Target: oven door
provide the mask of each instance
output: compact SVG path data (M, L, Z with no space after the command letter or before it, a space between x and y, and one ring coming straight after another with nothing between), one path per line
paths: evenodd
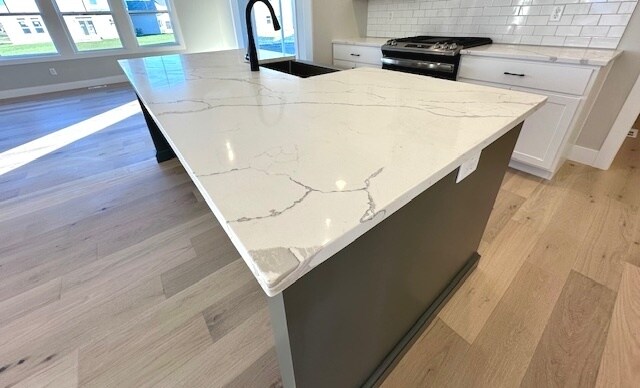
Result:
M450 80L456 80L460 59L459 55L453 57L437 55L419 55L401 52L383 52L382 67L386 69L423 75Z

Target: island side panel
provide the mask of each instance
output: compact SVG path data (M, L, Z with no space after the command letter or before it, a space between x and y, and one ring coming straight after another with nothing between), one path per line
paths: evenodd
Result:
M176 156L174 152L147 109L142 101L138 95L137 97L139 102L149 131L153 142L156 149L156 157L158 164L168 160L172 159Z
M521 128L521 123L483 150L476 171L457 184L457 169L328 260L318 266L270 301L277 350L285 387L353 387L374 383L385 375L403 353L402 348L409 345L435 315L448 296L475 266L479 257L477 251Z

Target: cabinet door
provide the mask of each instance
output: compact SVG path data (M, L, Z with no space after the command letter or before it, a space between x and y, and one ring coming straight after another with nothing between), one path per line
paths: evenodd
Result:
M559 152L564 139L567 135L574 116L581 100L580 98L548 94L548 100L538 111L526 119L512 157L515 160L548 170L550 170Z

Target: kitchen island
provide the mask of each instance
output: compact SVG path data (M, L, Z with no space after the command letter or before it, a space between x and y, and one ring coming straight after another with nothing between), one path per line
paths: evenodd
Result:
M164 56L120 61L122 67L138 94L159 151L169 148L177 156L269 298L279 363L285 386L311 387L375 385L480 259L476 252L523 120L544 103L545 97L376 69L356 69L304 79L264 68L259 72L250 72L241 50L222 52Z

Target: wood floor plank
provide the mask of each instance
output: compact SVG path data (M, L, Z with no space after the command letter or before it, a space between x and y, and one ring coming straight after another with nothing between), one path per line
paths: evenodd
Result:
M624 270L610 324L607 339L599 369L596 383L596 387L637 387L640 380L640 268L626 263Z
M0 302L0 329L11 322L40 308L60 299L62 286L62 282L61 278L57 278L32 289L31 289L12 298Z
M219 340L245 321L256 311L267 307L267 299L257 282L250 282L231 293L228 297L212 305L203 311L203 315L211 336L214 342Z
M274 347L272 348L244 371L230 382L224 385L225 388L282 388L283 386L280 375L280 371L277 367L277 355Z
M209 243L204 254L200 255L165 272L161 276L164 290L167 297L174 295L230 263L240 258L239 254L229 239L226 233L217 223L211 222L214 227L193 238L206 238ZM192 238L191 246L194 246Z
M640 221L638 207L624 204L614 200L608 199L600 207L596 220L591 226L587 232L585 240L574 267L575 270L608 287L614 292L618 290L624 263L633 243L633 234L636 224Z
M17 383L14 388L78 388L78 351L73 351L66 356L55 362L47 368L40 371Z
M142 354L147 346L164 340L173 332L199 314L209 306L226 297L237 289L243 287L247 282L256 282L249 270L241 260L237 260L183 291L139 314L136 319L130 320L113 331L98 338L93 339L80 349L80 381L81 385L96 378L101 374L105 372L104 368L112 360L122 358L126 359L130 354Z
M150 387L155 385L172 372L206 349L212 342L202 315L197 315L172 331L156 337L145 337L143 341L134 337L126 346L110 353L108 357L101 359L99 368L93 370L91 374L81 374L80 380L82 387L94 387L98 388L107 387ZM87 363L87 359L83 357L82 362Z
M473 343L514 278L534 246L538 232L527 226L514 221L509 221L482 257L477 268L447 303L438 315L444 322L469 343Z
M563 201L562 206L558 207L552 216L549 225L540 235L533 250L526 260L546 271L551 272L560 278L566 279L576 262L579 253L585 242L587 232L591 226L599 217L600 200L581 195L570 195Z
M434 387L443 386L460 370L456 370L450 366L461 364L470 346L464 339L459 336L440 319L437 318L415 343L385 380L381 386L383 388L408 387Z
M542 179L510 168L508 170L502 185L502 189L509 191L514 194L524 198L529 198L534 193L536 189L542 181Z
M94 337L108 332L135 317L164 300L164 296L159 278L154 278L133 289L118 293L97 293L77 296L66 300L59 300L11 322L0 331L0 365L8 366L6 370L0 374L0 386L12 385L47 367Z
M615 301L615 292L576 272L571 272L547 325L522 382L521 387L561 386L590 387L595 385L598 370L607 335L610 320Z
M526 200L526 198L513 193L507 190L501 189L499 192L486 228L482 238L486 243L491 243L517 211Z
M473 344L463 358L446 366L446 379L440 380L436 386L453 387L513 387L518 386L536 349L536 345L541 337L547 321L562 290L563 280L526 262L525 262L502 299L484 326Z
M231 383L241 375L241 371L245 370L252 365L274 346L271 334L271 327L268 311L265 307L257 312L227 335L222 338L182 367L176 370L159 383L157 387L187 387L191 388L223 386Z

